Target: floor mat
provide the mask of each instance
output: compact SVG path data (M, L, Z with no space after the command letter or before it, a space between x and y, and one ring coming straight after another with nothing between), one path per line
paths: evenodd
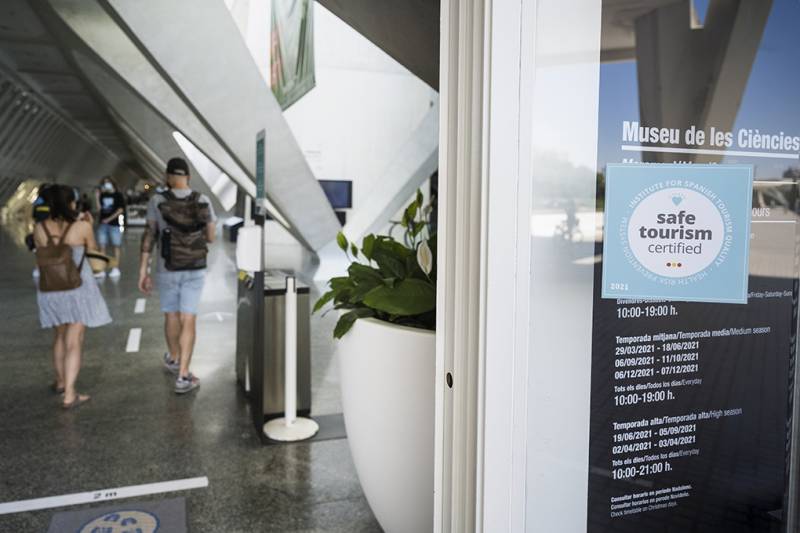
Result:
M174 498L147 502L130 501L106 506L57 513L53 516L47 533L187 533L185 498Z

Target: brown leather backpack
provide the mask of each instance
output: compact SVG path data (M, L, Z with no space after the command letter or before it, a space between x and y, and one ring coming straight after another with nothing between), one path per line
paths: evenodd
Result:
M64 291L76 289L82 285L81 270L85 256L82 257L79 265L75 264L71 246L63 242L73 223L69 223L60 238L58 243L55 242L45 223L40 223L47 237L47 245L37 248L36 253L37 264L40 273L39 284L39 291L44 292Z

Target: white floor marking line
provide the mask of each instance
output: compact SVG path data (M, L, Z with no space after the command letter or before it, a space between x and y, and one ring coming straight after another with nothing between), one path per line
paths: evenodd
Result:
M146 299L144 298L138 298L135 303L134 313L136 314L140 314L144 313L146 305Z
M139 351L141 338L142 330L141 328L131 328L128 336L126 348L126 352L130 353Z
M148 495L208 487L209 483L208 478L204 476L178 480L131 486L107 489L96 491L70 494L18 501L14 502L0 503L0 515L60 507Z

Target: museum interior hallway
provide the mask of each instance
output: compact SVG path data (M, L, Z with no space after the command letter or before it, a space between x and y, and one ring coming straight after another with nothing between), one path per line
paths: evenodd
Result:
M173 378L163 369L160 358L165 350L158 296L146 297L143 312L136 312L138 293L135 276L140 234L134 229L124 235L121 280L99 282L114 320L111 325L87 331L79 390L93 396L90 402L72 411L61 410L59 398L51 391L51 333L39 328L35 287L31 273L35 261L22 242L24 231L13 225L0 226L0 252L4 267L0 282L0 336L3 340L0 403L0 504L30 499L205 477L209 480L207 487L136 498L140 501L185 497L189 530L197 532L305 531L380 532L359 486L346 439L287 445L262 445L251 421L248 404L237 386L234 368L236 333L236 274L230 242L213 244L209 271L198 317L198 335L192 369L203 385L194 393L178 397L173 391ZM341 411L328 322L316 328L325 339L313 339L313 414L331 414ZM64 507L0 515L0 532L46 532L52 516ZM128 352L130 329L141 328L141 341L137 351Z

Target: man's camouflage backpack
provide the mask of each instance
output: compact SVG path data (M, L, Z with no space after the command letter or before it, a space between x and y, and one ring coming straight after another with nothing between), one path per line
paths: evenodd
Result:
M161 254L168 270L173 271L202 269L206 267L207 252L206 227L210 218L208 204L200 201L200 194L194 191L185 198L179 198L170 190L161 193L164 199L158 206L160 212L168 227L161 229Z

